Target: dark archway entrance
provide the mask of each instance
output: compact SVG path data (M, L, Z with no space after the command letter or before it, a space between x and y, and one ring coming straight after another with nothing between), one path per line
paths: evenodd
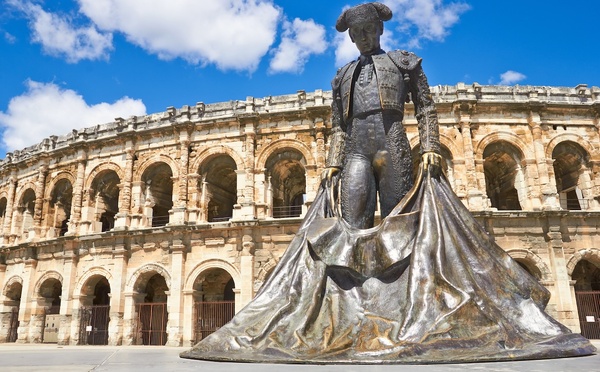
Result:
M194 290L196 294L196 300L194 306L194 326L195 342L199 341L211 334L231 320L235 314L235 294L233 290L235 286L234 282L229 273L222 269L210 269L199 275L194 284Z
M143 291L139 291L141 296L144 293L143 302L136 304L136 311L138 318L138 330L136 343L144 345L165 345L167 341L167 334L166 329L168 317L167 306L167 296L168 288L165 278L156 272L147 280Z
M576 265L571 278L576 281L575 286L575 291L581 330L581 334L588 339L600 339L600 268L590 261L582 260Z
M110 306L110 284L106 278L98 275L93 277L88 280L88 284L84 290L88 295L82 298L82 302L85 301L80 311L80 332L79 343L86 345L108 345L108 333Z
M16 342L18 338L18 332L19 322L18 318L22 292L22 284L19 282L15 282L7 287L5 294L6 300L4 305L8 312L3 314L2 318L8 318L8 322L7 333L2 332L2 337L9 343Z

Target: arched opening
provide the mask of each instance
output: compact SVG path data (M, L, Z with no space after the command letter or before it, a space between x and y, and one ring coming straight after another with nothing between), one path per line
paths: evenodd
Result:
M487 195L491 202L492 207L502 210L522 210L521 195L527 195L524 175L521 166L522 160L522 156L519 150L511 144L505 141L499 141L491 144L486 147L483 154L484 160L484 170Z
M572 278L575 282L574 286L579 317L582 335L587 338L594 339L600 339L600 264L583 259L577 263L573 271Z
M302 207L305 201L306 195L306 181L305 166L306 162L302 154L296 150L288 149L283 149L282 151L274 153L267 159L266 166L269 188L269 196L272 213L272 217L276 218L299 217L302 213Z
M40 287L39 292L41 299L39 303L43 304L42 325L43 325L42 340L43 343L57 343L60 324L60 311L62 287L62 283L57 278L49 278L44 281Z
M200 173L204 181L201 186L202 203L207 221L211 222L228 221L233 215L234 206L237 202L237 176L236 171L237 167L235 162L229 155L220 155L213 158L201 166Z
M231 320L235 313L235 295L234 291L235 283L231 276L223 269L216 268L207 270L200 274L194 282L193 286L195 302L194 310L195 342L197 342L211 334Z
M2 337L9 343L16 342L18 338L19 316L19 312L23 288L21 282L14 282L6 288L4 296L5 296L4 304L5 313L0 315L2 320L7 319L1 323L4 324L8 323L8 327L0 327L2 330ZM7 333L3 334L5 330Z
M110 320L109 316L110 312L110 285L108 281L104 276L98 275L93 275L84 285L80 299L82 303L80 310L80 332L79 343L89 345L108 345L108 329Z
M0 199L0 233L4 232L3 231L3 227L6 220L7 198L3 197L1 198Z
M166 329L168 317L167 306L167 299L169 288L164 277L158 273L153 271L139 277L136 287L138 294L136 301L137 324L136 343L142 345L165 345L167 341L167 334Z
M35 193L33 189L27 189L23 194L17 208L18 213L17 218L17 226L21 226L18 231L22 239L26 239L28 235L29 230L34 226L34 214L36 197Z
M517 259L514 259L523 269L537 280L540 281L542 278L542 273L538 267L532 262L528 260L520 258L515 258Z
M552 154L557 190L560 199L561 207L566 210L580 210L588 208L587 201L584 194L588 190L583 190L581 186L581 175L589 176L586 171L588 162L588 156L584 149L579 145L573 142L566 141L559 144L555 147Z
M118 212L118 206L120 187L120 180L116 172L109 170L105 170L98 175L92 182L90 196L90 206L94 207L95 220L99 226L94 230L104 232L114 229L115 217Z
M46 218L49 219L48 223L53 231L52 236L64 236L68 230L68 223L70 219L71 211L71 206L73 194L73 190L71 182L66 179L62 179L57 182L52 191L50 197L50 202L48 214Z
M152 220L151 227L166 226L169 222L169 213L173 206L173 174L169 165L163 162L160 162L153 165L146 170L142 176L142 181L144 186L145 206L149 212L151 209L151 215L146 216Z

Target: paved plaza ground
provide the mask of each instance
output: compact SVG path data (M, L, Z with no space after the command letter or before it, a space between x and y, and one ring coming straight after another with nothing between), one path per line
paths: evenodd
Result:
M496 371L500 372L523 371L533 372L564 371L572 371L585 372L600 371L600 354L585 357L513 362L457 364L441 365L389 365L385 366L369 365L340 365L330 366L255 364L221 363L181 359L178 354L188 348L142 346L115 347L109 346L59 346L55 344L0 344L0 372L41 371L79 372L88 371L141 371L145 372L158 371L217 371L221 372L244 371L268 372L285 370L287 372L307 371L372 372L404 372L425 371L429 372L452 371ZM594 340L593 344L600 350L600 340Z

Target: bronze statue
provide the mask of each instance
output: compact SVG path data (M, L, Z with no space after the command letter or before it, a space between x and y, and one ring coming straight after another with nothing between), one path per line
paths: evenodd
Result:
M333 81L333 116L334 134L321 187L298 232L271 275L251 302L227 324L181 355L186 358L227 361L298 363L442 363L564 357L592 354L595 349L586 338L572 333L544 311L550 293L496 245L455 195L440 169L440 147L436 114L419 58L405 51L383 52L378 45L384 21L391 18L391 11L382 3L369 3L347 9L335 25L340 32L347 29L361 54L360 58L339 70ZM410 96L418 118L422 157L418 173L413 183L411 153L402 124L404 104ZM382 222L373 227L376 192L380 193Z
M408 51L394 51L386 53L380 48L380 37L383 32L383 23L392 17L391 9L380 3L367 3L348 9L337 19L336 28L339 32L347 31L361 54L359 59L348 64L339 70L332 82L334 102L332 106L333 128L334 133L328 159L328 167L326 176L330 179L339 169L343 169L341 184L341 208L343 218L352 226L358 228L372 228L377 192L379 192L381 217L385 218L413 186L411 149L402 124L405 103L412 99L419 125L421 149L427 159L434 160L438 166L440 149L437 116L426 78L421 66L421 59Z

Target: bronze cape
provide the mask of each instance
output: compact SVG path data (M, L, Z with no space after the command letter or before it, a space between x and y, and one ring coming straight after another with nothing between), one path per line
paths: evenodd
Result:
M300 229L272 274L253 300L226 325L180 355L185 358L225 361L292 363L444 363L566 357L591 354L596 350L587 339L570 331L544 312L550 293L505 253L488 235L455 195L444 176L421 167L415 186L382 223L369 230L354 230L337 217L331 199L335 193L324 182Z

